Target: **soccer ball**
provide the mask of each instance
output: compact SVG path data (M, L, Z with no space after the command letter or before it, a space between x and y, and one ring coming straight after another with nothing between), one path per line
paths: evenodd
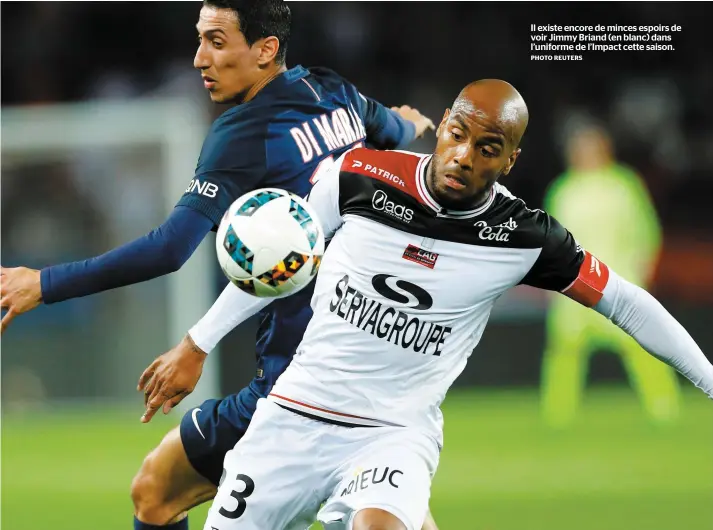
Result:
M244 194L229 207L222 219L216 235L216 251L221 268L229 280L243 291L258 297L280 297L298 291L309 283L317 273L324 251L325 244L323 230L316 214L305 200L287 191L273 188L264 188Z

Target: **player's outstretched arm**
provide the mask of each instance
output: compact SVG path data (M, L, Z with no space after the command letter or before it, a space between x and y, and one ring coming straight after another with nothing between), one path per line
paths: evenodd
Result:
M690 335L656 299L646 291L623 279L578 244L571 233L552 217L539 210L535 210L533 220L544 236L542 250L536 262L520 283L548 290L561 292L584 306L592 308L613 322L636 340L649 353L672 367L713 398L713 367Z
M211 308L189 331L186 337L176 346L160 356L144 371L139 380L137 391L144 391L146 410L140 421L145 423L150 421L154 414L162 407L165 415L194 389L202 373L202 368L209 352L214 349L218 342L233 329L268 305L273 299L252 296L229 283ZM339 227L342 221L339 206L339 173L346 154L332 164L324 164L315 176L316 183L309 195L308 201L315 211L325 235L325 239L329 239Z
M148 423L157 411L162 408L165 415L194 390L202 374L203 365L209 354L223 337L236 327L271 303L272 298L260 298L247 294L231 283L229 283L207 313L191 328L186 336L174 347L154 360L140 377L136 390L144 392L145 411L141 418L142 423Z
M647 291L625 280L610 270L609 277L601 299L593 308L630 335L649 353L672 367L688 379L697 387L705 392L709 398L713 399L713 366L684 327ZM601 264L600 269L606 265Z
M228 284L214 304L199 322L190 329L189 334L195 344L205 352L211 351L223 337L240 324L269 304L272 299L255 297L244 292L232 284ZM342 224L342 220L339 203L339 182L341 167L349 153L345 154L331 164L323 164L314 176L315 184L309 194L307 200L315 212L324 234L325 240L329 240ZM297 293L293 290L290 294Z
M143 391L146 409L141 419L144 423L149 422L156 412L163 407L163 413L167 413L194 390L202 374L203 365L209 354L221 339L233 329L268 305L273 299L255 297L244 292L230 282L210 309L177 345L154 360L140 377L137 390Z
M369 144L379 149L400 149L405 147L415 139L421 137L428 130L436 130L433 121L423 115L416 109L406 105L389 109L376 101L360 94L360 105Z
M402 140L401 144L405 146L413 140L413 139L422 137L427 130L435 130L435 126L432 120L423 115L418 110L407 105L403 105L399 107L391 107L391 111L395 113L403 119L412 124L414 128L413 135L407 143Z
M7 311L0 324L1 334L16 315L32 310L41 303L50 304L148 280L176 271L186 262L213 226L213 221L197 210L179 205L162 225L140 238L97 257L75 262L56 265L39 270L22 267L0 269L0 306Z

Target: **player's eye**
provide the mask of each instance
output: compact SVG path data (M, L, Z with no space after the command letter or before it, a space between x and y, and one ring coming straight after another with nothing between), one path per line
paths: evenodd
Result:
M490 158L494 158L498 156L498 153L493 150L492 148L488 147L482 147L481 150L481 154L485 157Z
M217 40L213 40L213 46L218 49L222 47L225 44L221 41Z
M457 141L460 141L464 139L464 136L462 132L458 129L452 129L451 132L452 137Z

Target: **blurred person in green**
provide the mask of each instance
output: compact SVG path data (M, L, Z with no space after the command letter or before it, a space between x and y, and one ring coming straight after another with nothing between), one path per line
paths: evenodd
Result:
M624 278L645 289L653 275L661 246L662 232L656 211L644 182L633 170L618 163L614 156L610 138L604 130L593 125L580 126L567 140L566 150L568 169L554 181L546 193L544 208L577 235L578 243L613 268ZM638 396L648 417L656 423L664 423L677 418L679 406L679 389L676 375L673 370L644 351L635 340L601 316L566 297L555 297L551 302L546 325L546 341L541 378L542 412L546 423L553 427L563 427L573 423L581 402L586 382L590 356L600 349L620 355L630 381Z

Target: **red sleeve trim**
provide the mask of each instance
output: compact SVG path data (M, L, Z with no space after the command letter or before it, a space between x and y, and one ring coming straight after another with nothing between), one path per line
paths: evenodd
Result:
M581 266L577 277L562 293L583 305L587 307L593 307L600 301L610 276L609 269L605 264L585 250L585 258Z

